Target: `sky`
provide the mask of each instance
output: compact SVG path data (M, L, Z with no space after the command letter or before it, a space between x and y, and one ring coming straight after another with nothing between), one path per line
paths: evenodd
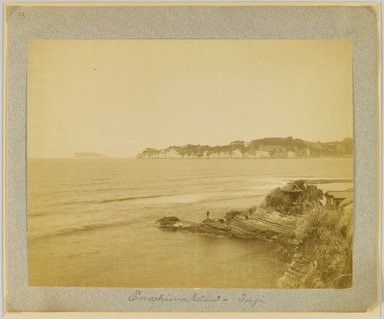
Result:
M27 158L55 158L70 157L77 152L92 152L105 154L111 157L133 157L147 147L162 148L172 145L199 144L224 145L236 140L250 141L258 138L291 136L312 141L331 141L353 136L352 86L352 69L351 42L346 40L31 40L28 46L27 123Z

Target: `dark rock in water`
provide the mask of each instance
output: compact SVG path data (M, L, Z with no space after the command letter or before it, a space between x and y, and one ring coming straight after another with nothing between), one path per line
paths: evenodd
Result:
M169 217L165 217L156 221L160 229L167 230L177 230L190 232L194 233L207 234L217 236L231 236L231 235L223 222L213 220L206 218L203 222L199 223L191 222L192 221L181 220L174 216Z
M161 224L164 223L171 223L176 222L181 220L177 217L175 216L171 216L169 217L165 217L158 220L156 222Z
M176 223L180 221L181 220L177 217L175 216L171 216L169 217L164 217L156 221L156 222L159 226L159 228L170 230L177 230Z

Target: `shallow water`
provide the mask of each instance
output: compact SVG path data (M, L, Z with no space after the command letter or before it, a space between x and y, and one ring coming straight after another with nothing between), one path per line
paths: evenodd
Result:
M229 238L220 238L180 232L168 232L157 229L154 222L161 217L175 215L186 220L201 221L209 209L211 218L220 217L227 211L233 209L244 209L259 203L269 191L291 179L302 178L352 178L352 160L348 158L324 159L212 160L139 160L135 159L45 160L29 160L28 165L28 237L29 283L36 286L143 287L274 287L276 280L284 273L285 265L280 259L277 244L260 241Z

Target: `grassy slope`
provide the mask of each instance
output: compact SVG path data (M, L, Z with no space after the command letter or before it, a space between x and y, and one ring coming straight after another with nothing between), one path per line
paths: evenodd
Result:
M284 276L279 279L278 286L285 288L344 288L351 287L352 281L352 204L341 210L331 210L324 208L320 208L310 211L302 217L298 223L296 231L297 235L296 239L298 243L291 251L293 258Z

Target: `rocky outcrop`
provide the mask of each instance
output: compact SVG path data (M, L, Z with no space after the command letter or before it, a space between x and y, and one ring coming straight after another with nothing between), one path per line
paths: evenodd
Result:
M320 200L322 196L322 192L313 186L307 186L301 181L292 183L300 188L301 192L300 196L291 197L289 192L282 191L282 188L277 188L268 194L262 204L258 207L253 207L244 211L233 211L227 212L223 218L215 219L207 218L200 223L194 223L189 221L181 220L176 216L162 218L157 221L159 228L165 230L177 230L197 233L245 238L255 238L273 240L285 240L295 237L296 224L300 215L305 207L313 207L317 205L321 205Z
M190 222L191 221L181 220L174 216L169 217L165 217L160 219L156 222L160 229L164 230L175 231L183 231L202 234L218 236L231 236L229 228L224 224L208 219L204 220L200 223Z
M219 236L229 236L243 238L254 238L274 240L278 239L287 239L295 236L295 228L297 220L294 216L285 216L277 212L268 213L266 209L259 207L257 208L239 212L228 212L224 218L216 219L207 218L200 223L196 223L180 219L176 217L165 217L156 221L159 228L163 230L180 231L184 231Z
M274 190L268 194L260 206L241 211L229 211L222 218L216 219L207 218L199 223L182 220L175 216L160 218L156 223L161 230L190 232L204 235L259 239L280 242L282 255L287 261L287 269L285 273L278 281L278 286L284 288L307 288L328 287L341 288L350 287L352 278L352 209L353 201L342 207L329 209L323 205L323 192L314 185L308 185L303 181L295 181Z

